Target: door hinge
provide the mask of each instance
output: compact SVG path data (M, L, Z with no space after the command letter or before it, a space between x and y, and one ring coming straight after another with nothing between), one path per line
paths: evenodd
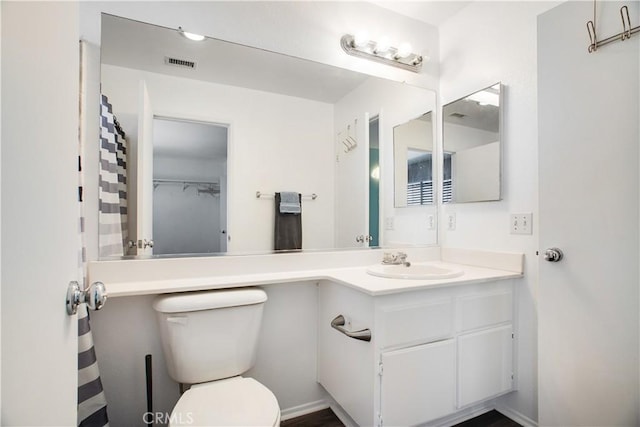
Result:
M513 340L515 337L514 333L511 334Z
M382 414L380 413L377 414L378 422L378 426L381 427L383 426L383 421Z
M381 376L383 375L383 363L381 362L379 362L378 369L378 375Z

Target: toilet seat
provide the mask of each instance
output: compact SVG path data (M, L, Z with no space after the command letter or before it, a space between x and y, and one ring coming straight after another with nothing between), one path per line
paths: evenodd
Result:
M234 377L233 378L194 385L181 396L172 412L170 418L170 427L187 426L280 426L280 409L276 398L270 390L253 378Z

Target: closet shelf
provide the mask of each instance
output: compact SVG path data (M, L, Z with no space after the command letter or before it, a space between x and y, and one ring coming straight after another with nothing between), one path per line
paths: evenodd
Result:
M209 194L213 196L220 194L220 186L219 182L208 181L188 180L160 179L153 179L153 183L154 189L158 188L161 185L182 185L183 191L192 186L197 188L198 194Z

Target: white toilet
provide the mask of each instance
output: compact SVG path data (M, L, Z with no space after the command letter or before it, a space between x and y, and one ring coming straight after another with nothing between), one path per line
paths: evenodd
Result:
M163 350L169 374L177 382L193 386L180 397L170 416L170 426L280 426L280 409L276 398L270 390L256 380L239 376L252 367L255 362L258 338L261 325L263 306L268 297L263 290L255 288L242 288L230 290L222 290L164 295L157 297L153 304L159 323Z

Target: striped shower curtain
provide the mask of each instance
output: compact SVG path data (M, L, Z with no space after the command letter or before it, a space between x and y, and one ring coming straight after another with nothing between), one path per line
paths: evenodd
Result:
M89 320L88 310L86 304L81 304L78 308L78 361L77 424L82 427L97 427L108 426L107 404L101 381ZM79 151L78 161L79 183L78 191L79 221L79 231L78 282L82 285L82 289L86 289L86 246L85 241L84 218L82 156L84 152L84 143L86 136L84 126L83 108L80 108ZM80 101L81 105L86 102L85 83L87 77L83 71L87 69L86 64L85 43L80 41L80 50L81 65L80 74L81 78L80 87Z
M77 421L79 427L91 427L108 426L107 404L101 381L89 320L89 314L86 304L81 304L78 308L78 396ZM78 263L79 269L78 277L83 290L87 288L86 273L86 252L84 224L83 184L82 169L82 154L80 154L78 163L79 167L79 185L78 189L79 211L79 234L80 246ZM80 149L82 150L82 143Z
M106 95L101 95L100 156L99 201L99 253L100 257L113 256L121 256L125 254L128 242L127 213L127 196L126 183L127 179L126 158L126 136L114 115L112 106Z

